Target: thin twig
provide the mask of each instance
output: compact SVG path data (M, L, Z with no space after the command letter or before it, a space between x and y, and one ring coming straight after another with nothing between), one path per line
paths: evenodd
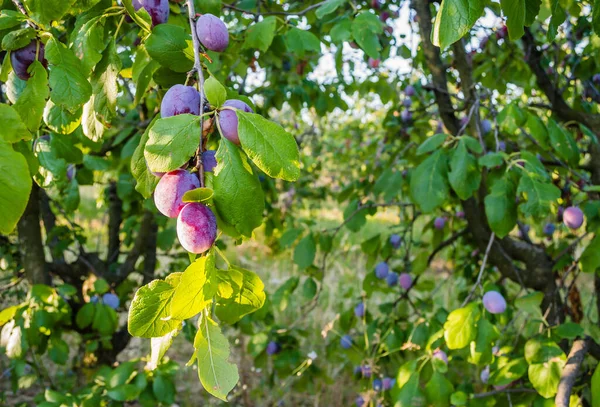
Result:
M481 281L485 267L487 263L488 256L495 239L495 233L492 233L488 244L484 256L480 269L475 285L473 286L468 295L463 302L461 307L464 307L470 300L476 288L481 285Z
M506 393L536 393L536 390L528 388L518 388L512 389L507 389L501 390L497 390L481 393L477 393L473 395L473 398L483 398L495 395Z
M272 15L295 16L300 16L305 14L312 10L317 8L324 4L327 1L323 1L312 5L303 10L296 12L272 11L274 12L260 12L260 10L256 12L242 9L237 7L230 4L224 3L222 8L225 8L255 16L263 15L264 16Z

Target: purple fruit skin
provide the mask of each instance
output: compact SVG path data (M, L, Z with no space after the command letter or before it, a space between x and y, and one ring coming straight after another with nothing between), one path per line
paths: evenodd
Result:
M151 18L153 26L164 23L168 20L169 14L169 5L168 0L132 0L132 5L137 12L140 8L144 8L147 11Z
M401 120L406 123L412 120L412 113L410 110L406 109L403 109L401 113Z
M157 209L164 215L171 218L176 218L186 204L182 200L184 194L188 191L194 189L199 188L200 184L198 178L194 175L184 170L178 169L164 175L159 182L154 193L154 199Z
M76 168L74 164L70 164L67 168L67 178L70 182L71 181L75 178L76 172Z
M492 125L490 121L486 119L484 119L481 123L481 129L484 134L488 134L492 129Z
M218 119L223 136L235 144L239 145L240 143L238 132L238 119L235 111L228 109L224 109L220 111ZM225 102L222 106L231 107L249 113L253 113L253 110L244 101L233 99Z
M498 146L498 150L500 151L504 151L502 152L506 151L506 143L503 141L499 141Z
M24 47L11 52L10 57L12 67L17 77L23 80L27 80L31 77L27 71L30 65L34 62L37 48L37 41L34 40ZM45 49L44 44L40 43L38 57L38 59L44 67L47 67L47 61L45 58Z
M354 309L354 313L356 317L361 318L365 315L365 307L364 302L360 301L362 302L358 303Z
M221 19L211 14L207 13L198 18L196 25L197 36L202 45L209 50L217 52L222 52L228 47L229 41L229 34L226 26Z
M361 368L362 376L365 378L370 378L372 373L372 369L371 369L370 365L362 365Z
M356 397L355 402L356 407L363 407L365 402L362 396L361 397L360 395Z
M398 275L397 273L392 271L393 272L389 272L386 278L386 283L387 281L388 286L392 287L397 285L398 283Z
M195 115L199 115L200 111L200 96L198 92L194 87L177 84L170 88L166 93L161 103L161 117L164 118L187 113Z
M382 390L383 386L382 380L378 378L377 378L373 380L373 388L375 391L379 391Z
M204 171L210 172L214 171L214 169L217 165L216 155L216 151L214 150L207 150L202 153L202 161L204 169Z
M270 341L267 346L266 351L267 354L269 355L273 355L279 353L281 349L280 345L276 342L274 341Z
M456 217L462 219L464 219L465 215L465 212L463 211L459 211L456 213Z
M552 236L555 230L555 225L551 223L547 223L544 227L543 229L543 233L548 236Z
M376 277L379 279L385 279L387 276L389 272L389 267L387 263L385 262L381 262L376 265L375 270Z
M98 295L93 295L95 296L91 297L90 302L91 303L96 304L94 303L98 303L99 299Z
M414 96L416 92L416 90L413 85L408 85L405 89L405 95L409 97Z
M217 233L216 217L212 211L206 206L200 203L193 202L186 205L181 211L177 220L177 234L180 242L184 249L191 253L199 254L205 252L211 248L215 241Z
M340 344L342 348L347 349L351 348L352 344L352 339L350 335L344 335L340 340Z
M507 306L506 301L503 296L499 292L495 291L489 291L484 294L483 299L483 305L487 311L493 314L499 314L505 311Z
M102 296L103 303L111 308L116 310L119 306L120 302L119 298L114 294L110 293L107 293Z
M592 79L595 84L600 84L600 74L594 74Z
M437 217L434 221L434 227L439 230L440 230L444 228L446 222L445 218L441 217Z
M410 289L412 285L412 277L407 273L401 273L399 277L399 282L401 287L406 290Z
M402 243L401 236L397 234L394 234L390 236L390 243L394 249L398 249L401 245Z
M584 216L582 211L578 207L572 206L565 209L563 213L563 222L568 228L573 229L578 229L583 224Z
M433 356L431 357L444 361L444 363L448 364L448 359L447 355L444 351L440 350L436 350L433 354Z

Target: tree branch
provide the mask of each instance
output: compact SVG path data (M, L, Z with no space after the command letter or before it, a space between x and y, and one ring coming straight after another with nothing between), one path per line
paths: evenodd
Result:
M579 370L587 352L589 345L589 339L579 339L574 341L565 366L563 369L558 387L558 390L555 399L555 405L558 407L569 407L572 389L575 383Z
M40 219L39 188L34 181L27 206L23 215L19 221L17 226L19 242L19 248L26 276L31 284L50 284L50 278L46 266L44 249L42 241Z
M120 248L120 233L122 220L123 204L117 193L117 185L115 181L111 181L107 191L108 195L109 207L108 236L108 247L106 260L108 264L115 262L118 260Z
M110 280L117 285L126 279L129 274L134 271L137 261L143 252L146 246L147 237L152 235L152 231L154 222L154 214L146 209L142 218L139 231L133 246L129 252L124 263L119 268L117 272Z

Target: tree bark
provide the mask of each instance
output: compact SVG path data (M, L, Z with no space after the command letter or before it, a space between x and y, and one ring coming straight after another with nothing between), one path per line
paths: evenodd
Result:
M17 227L19 243L19 248L26 277L31 284L50 284L50 277L47 271L45 258L44 247L42 241L40 218L39 188L34 181L27 206L23 215L19 221Z
M577 378L579 370L587 352L589 344L587 339L579 339L574 341L565 366L561 374L561 378L558 387L557 393L555 399L555 405L558 407L569 407L571 392Z
M118 260L120 248L120 231L122 220L122 206L123 204L117 193L117 186L115 181L112 180L108 188L109 212L108 239L107 263L110 264Z

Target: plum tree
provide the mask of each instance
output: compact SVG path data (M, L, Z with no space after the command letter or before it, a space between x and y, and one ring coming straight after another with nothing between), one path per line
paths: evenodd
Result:
M401 287L405 290L407 290L411 288L412 284L412 278L410 274L406 273L401 273L399 277L399 282Z
M375 270L375 274L378 279L385 279L387 276L389 272L389 267L387 263L385 262L381 262L376 265Z
M489 291L484 294L483 299L483 305L487 311L493 314L498 314L503 313L506 309L507 305L506 301L502 295L502 294L496 291Z
M441 360L446 364L448 364L448 357L446 353L442 350L437 349L439 350L434 351L432 357L432 358Z
M439 230L442 230L445 226L446 222L446 218L444 217L436 217L434 221L434 227Z
M28 80L30 76L28 69L32 63L36 60L36 54L37 56L37 60L41 62L44 67L47 68L48 63L45 57L45 48L44 44L37 40L33 40L29 44L22 48L14 50L10 54L10 59L13 70L19 79Z
M388 285L388 286L392 287L397 285L398 283L399 276L398 275L396 272L390 271L386 277L386 281Z
M235 144L239 145L240 143L238 132L238 119L234 108L246 112L251 113L254 111L245 102L236 99L226 100L222 107L228 107L231 109L222 109L219 111L218 120L220 131L223 136Z
M351 336L346 334L347 335L342 336L340 340L340 344L342 348L346 349L350 349L352 346L353 342Z
M102 298L103 303L108 306L114 309L118 309L120 302L119 297L112 293L105 293Z
M169 15L169 4L168 0L132 0L132 4L136 12L142 8L146 10L150 16L152 21L152 25L155 26L159 24L162 24L167 22Z
M269 355L274 355L280 352L281 351L281 347L279 343L275 341L270 341L267 345L266 349L266 353Z
M161 117L164 118L187 113L195 115L200 115L200 95L194 87L177 84L169 89L164 96L161 103Z
M580 208L575 206L572 206L565 209L562 216L563 218L563 222L568 228L573 229L577 229L582 226L584 219L584 215Z
M391 246L395 249L397 249L401 246L402 242L401 236L397 234L392 234L389 239Z
M356 317L361 318L365 315L365 306L363 300L356 305L354 309L354 313Z
M204 171L210 172L214 171L214 169L217 165L216 155L216 151L214 150L207 150L202 153L202 162L204 169Z
M197 177L186 170L179 169L167 173L163 176L158 183L154 193L154 201L157 208L163 215L172 218L176 218L186 204L182 200L184 194L193 189L200 187L200 183Z
M222 20L212 14L208 13L199 17L196 24L196 30L198 38L202 45L209 50L217 52L222 52L229 46L229 34L226 26Z
M206 206L200 203L192 202L184 206L177 219L177 235L182 246L190 253L200 254L205 252L213 246L217 235L217 229L216 218L213 212Z

